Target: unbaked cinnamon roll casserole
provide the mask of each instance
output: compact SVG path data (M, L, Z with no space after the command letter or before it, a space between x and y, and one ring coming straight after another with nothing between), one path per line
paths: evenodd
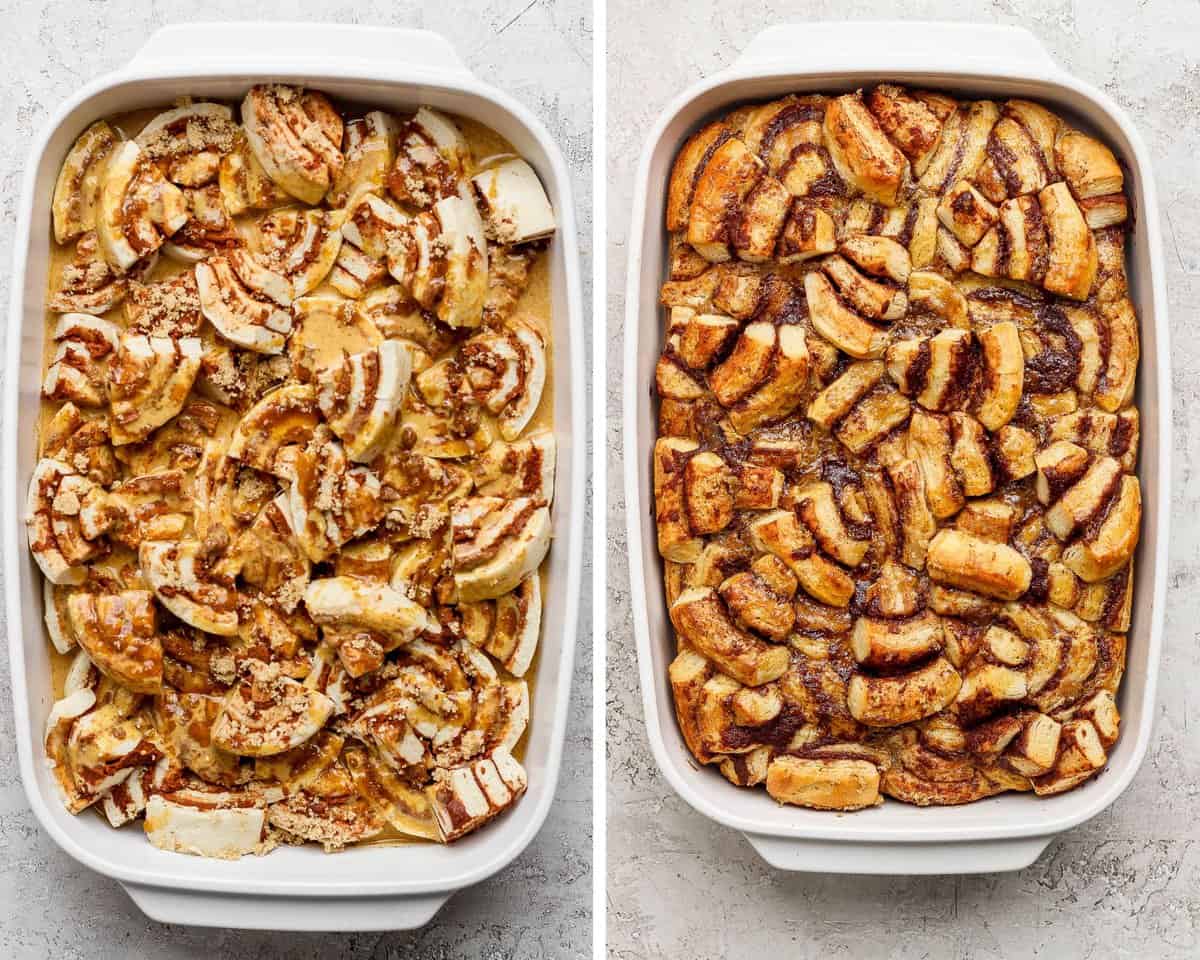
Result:
M867 809L891 798L919 805L962 804L1012 789L1048 796L1077 787L1102 770L1120 729L1115 696L1123 673L1141 503L1136 463L1140 419L1134 400L1139 325L1126 289L1123 173L1111 149L1035 102L973 101L885 84L841 96L794 96L734 110L695 133L678 153L666 191L671 272L660 292L669 317L655 385L660 407L653 467L658 543L678 653L669 671L680 729L693 756L744 788L762 785L776 801L827 810Z
M520 799L528 780L519 759L531 704L526 679L537 646L541 611L540 567L549 545L555 456L548 377L549 297L545 248L556 220L534 170L490 129L425 107L406 117L341 105L313 90L266 84L251 88L240 105L191 101L94 123L70 148L56 186L39 456L28 498L29 548L45 576L45 620L57 671L45 751L72 813L94 807L116 828L140 817L150 843L167 850L231 859L286 843L316 842L329 851L359 842L452 841L482 826Z

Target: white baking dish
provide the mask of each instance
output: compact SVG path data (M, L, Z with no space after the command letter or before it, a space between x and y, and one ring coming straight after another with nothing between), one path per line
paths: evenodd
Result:
M445 39L430 32L327 25L208 24L165 28L155 33L126 67L87 85L57 111L33 146L26 166L15 249L14 287L5 365L4 470L6 598L20 767L29 802L45 828L62 848L86 866L119 880L142 910L159 921L213 926L305 930L366 930L412 928L427 922L453 893L500 870L522 851L541 827L554 794L562 751L574 652L584 519L584 340L573 198L566 164L542 124L514 99L472 77ZM528 792L511 812L454 845L365 846L330 856L313 847L280 849L266 857L224 862L166 853L149 846L137 826L114 832L96 816L69 816L43 758L41 740L51 701L51 682L42 621L40 576L26 549L23 515L25 491L34 463L49 243L49 202L59 166L74 138L93 120L137 108L168 104L181 94L239 100L251 84L265 79L307 83L332 95L399 111L426 104L478 120L502 134L537 169L558 215L558 231L550 247L555 429L559 450L554 511L556 540L549 556L549 577L527 748Z
M963 873L1018 869L1033 862L1055 835L1101 812L1128 786L1150 741L1163 622L1168 540L1171 418L1168 325L1157 203L1148 152L1126 116L1109 97L1063 72L1028 31L1007 26L898 23L804 23L774 27L758 35L732 67L693 86L667 106L650 134L638 170L632 215L626 308L624 383L625 482L634 619L648 736L659 767L674 789L700 813L742 832L769 864L791 870L886 874ZM665 605L652 505L651 453L656 432L655 404L650 387L663 336L664 315L657 294L665 273L664 199L671 162L685 138L703 123L736 103L768 100L788 92L846 91L885 79L975 96L1037 98L1106 140L1126 164L1133 233L1128 247L1131 294L1141 322L1142 356L1136 396L1142 415L1140 469L1145 501L1141 544L1138 551L1128 668L1119 696L1123 732L1102 775L1072 792L1042 800L1016 793L961 807L923 809L892 801L872 810L840 815L777 805L764 791L735 789L712 767L699 768L688 752L676 724L667 672L675 647Z

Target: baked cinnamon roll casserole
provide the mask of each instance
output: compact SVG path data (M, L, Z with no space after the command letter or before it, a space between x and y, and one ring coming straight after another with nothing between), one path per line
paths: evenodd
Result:
M1013 789L1047 796L1074 788L1102 770L1120 729L1115 697L1123 671L1142 500L1136 468L1140 416L1134 402L1139 327L1126 287L1123 173L1110 149L1037 103L974 101L883 84L841 96L794 96L734 110L695 133L679 152L666 190L671 274L660 290L669 318L655 385L660 404L653 468L658 544L678 653L669 671L680 729L692 754L741 787L763 785L776 801L819 809L855 810L880 804L885 796L920 805L961 804Z
M547 243L556 221L535 171L490 129L423 107L406 117L339 106L319 92L280 84L252 87L239 106L197 101L96 122L70 148L56 186L40 452L28 495L29 548L45 576L45 622L58 669L44 748L71 812L96 807L115 828L142 816L149 842L166 850L229 858L310 840L332 850L363 841L455 841L517 803L527 784L519 756L531 705L526 679L538 640L541 606L540 567L549 546L555 453L550 417Z

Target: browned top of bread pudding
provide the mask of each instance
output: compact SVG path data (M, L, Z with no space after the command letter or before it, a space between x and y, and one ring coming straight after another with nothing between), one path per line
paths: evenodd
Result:
M550 424L548 285L545 246L554 215L534 170L489 129L424 107L404 116L339 106L317 91L269 84L251 88L240 105L190 101L92 124L68 152L55 191L39 460L28 491L28 544L45 577L45 614L57 683L44 746L71 812L99 809L114 827L142 816L149 841L162 849L218 857L267 852L279 842L316 842L331 850L362 841L456 840L516 803L527 786L520 749L530 710L526 675L538 641L541 608L539 570L549 544L555 449Z
M699 130L679 151L666 190L671 272L660 293L670 316L655 383L660 406L653 467L658 543L678 653L669 670L680 729L693 755L742 787L762 784L777 801L836 811L874 807L886 796L916 804L961 804L1010 789L1051 795L1076 787L1102 768L1119 731L1115 694L1123 672L1141 504L1136 462L1140 417L1133 403L1139 328L1126 288L1123 174L1110 149L1037 103L974 101L885 84L837 96L793 96L737 109Z

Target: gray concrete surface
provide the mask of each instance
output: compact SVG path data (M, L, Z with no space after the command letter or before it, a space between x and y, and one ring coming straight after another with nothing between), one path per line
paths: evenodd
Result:
M143 917L117 884L86 870L64 855L40 829L26 803L14 754L7 656L0 657L0 957L16 960L133 960L143 958L351 958L355 960L394 958L579 958L591 956L591 691L590 604L581 609L579 652L562 778L551 816L529 849L498 876L454 898L431 925L418 932L340 936L215 931L163 926ZM30 139L50 111L82 83L125 62L156 26L185 20L298 19L425 27L447 35L476 75L509 91L543 119L565 152L575 180L585 279L591 276L591 8L588 0L491 0L442 0L435 4L396 4L382 0L302 4L280 0L189 0L185 2L114 0L110 2L0 0L0 201L0 309L7 310L12 239L21 171Z
M607 438L612 464L620 444L619 370L626 239L634 168L650 123L669 99L689 84L731 62L753 34L771 22L826 19L908 18L994 21L1028 26L1067 69L1103 88L1131 112L1154 157L1164 221L1174 354L1174 521L1165 644L1155 742L1134 784L1108 812L1054 842L1038 863L1020 873L959 878L901 879L791 875L767 869L741 837L691 811L659 776L644 736L629 612L621 473L608 473L610 583L607 697L609 754L608 897L609 956L616 958L911 958L989 960L1030 957L1193 958L1200 954L1200 745L1197 741L1200 601L1200 427L1200 340L1193 331L1200 288L1200 191L1196 156L1200 141L1200 5L1193 0L992 0L810 0L804 3L715 0L650 4L610 0L608 17L609 299Z

